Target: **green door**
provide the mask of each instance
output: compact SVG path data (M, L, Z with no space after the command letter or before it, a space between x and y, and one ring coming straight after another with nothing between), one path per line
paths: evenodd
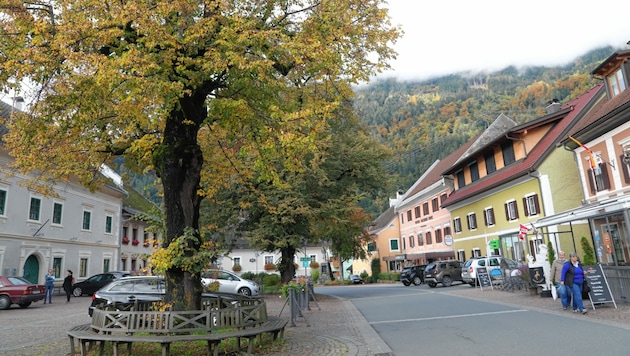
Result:
M32 255L27 258L27 259L24 266L24 278L34 284L38 284L39 272L39 263L36 257Z

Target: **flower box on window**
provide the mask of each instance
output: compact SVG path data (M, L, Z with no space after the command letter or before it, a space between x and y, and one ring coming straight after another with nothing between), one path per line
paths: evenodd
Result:
M158 240L154 240L153 242L153 246L156 247L160 246L159 245L159 244Z
M143 246L145 247L149 247L149 245L150 245L148 240L146 240L143 242Z
M122 239L122 243L126 245L129 244L130 241L128 237L124 236Z
M276 270L276 265L273 263L266 263L264 266L264 270L267 271L272 271Z
M136 246L139 245L139 240L135 239L132 241L132 245Z

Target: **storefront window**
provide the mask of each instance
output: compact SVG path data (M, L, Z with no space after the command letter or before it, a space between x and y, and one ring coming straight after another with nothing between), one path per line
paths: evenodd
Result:
M626 233L627 229L622 213L594 219L593 218L594 229L595 227L594 236L595 250L598 261L603 264L618 266L630 265L630 242Z

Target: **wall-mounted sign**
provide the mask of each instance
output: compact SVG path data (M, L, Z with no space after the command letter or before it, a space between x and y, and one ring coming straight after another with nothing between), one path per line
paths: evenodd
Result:
M451 235L446 235L444 239L445 244L449 246L452 245L453 241L453 236Z

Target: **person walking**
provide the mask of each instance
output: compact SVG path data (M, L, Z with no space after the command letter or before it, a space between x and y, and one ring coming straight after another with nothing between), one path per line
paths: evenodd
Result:
M67 270L67 275L64 279L63 286L63 288L66 294L67 300L67 302L70 302L70 299L72 292L73 285L75 281L73 276L73 272L71 270Z
M551 275L556 285L558 295L561 301L563 310L566 310L570 306L571 302L566 286L561 284L561 276L563 267L566 262L565 255L565 251L559 251L557 259L552 263L551 270Z
M45 277L45 292L46 292L43 305L44 304L46 304L47 300L50 305L52 302L52 297L54 290L54 285L55 277L52 269L49 269L48 272Z
M576 253L573 251L570 255L570 260L566 262L563 266L561 274L561 285L566 286L568 291L572 297L572 302L573 312L580 312L585 315L588 312L584 309L582 297L582 286L584 282L586 272L578 258Z

